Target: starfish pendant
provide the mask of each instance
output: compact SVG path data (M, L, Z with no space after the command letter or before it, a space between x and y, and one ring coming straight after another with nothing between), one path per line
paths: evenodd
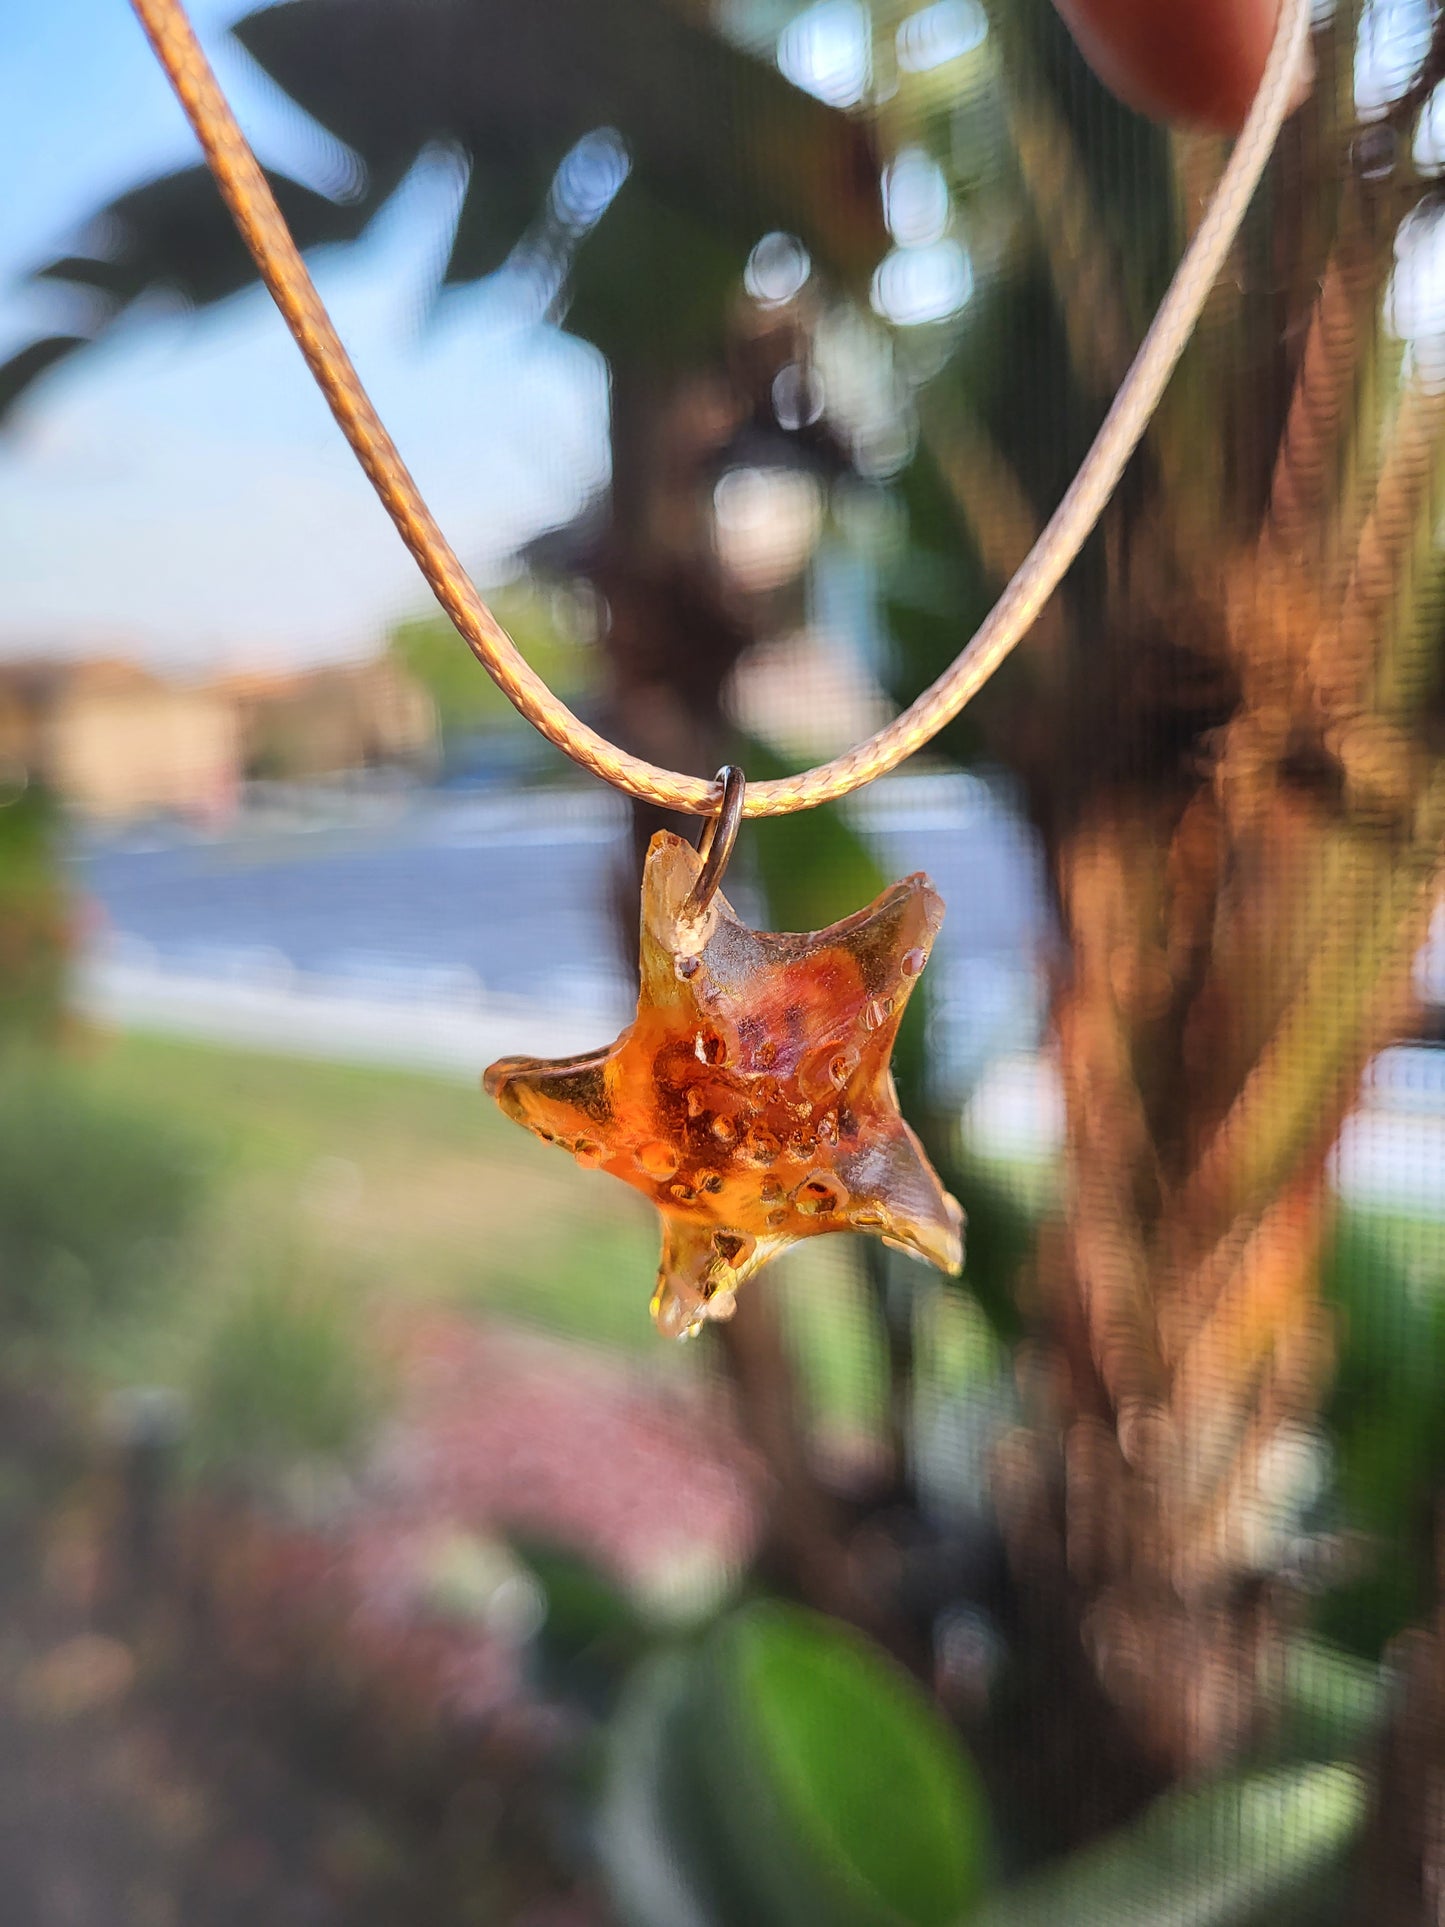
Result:
M682 1337L733 1313L737 1288L768 1261L799 1240L831 1231L865 1230L953 1274L962 1269L962 1216L900 1112L889 1062L901 1015L943 919L943 901L921 873L897 882L866 909L815 934L767 934L742 925L720 893L699 911L692 896L703 862L691 844L665 831L651 839L643 881L639 999L636 1019L609 1047L566 1060L502 1059L485 1072L485 1087L508 1115L545 1141L562 1145L586 1168L602 1168L651 1197L662 1218L664 1247L651 1313L663 1334Z

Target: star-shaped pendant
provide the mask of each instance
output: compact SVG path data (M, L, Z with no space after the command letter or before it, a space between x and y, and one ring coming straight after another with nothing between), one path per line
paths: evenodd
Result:
M963 1218L900 1112L889 1062L901 1015L942 922L943 901L923 874L895 883L866 909L818 933L767 935L742 925L720 894L699 912L688 902L702 866L698 850L665 831L649 845L642 892L641 985L636 1019L610 1047L567 1060L503 1059L486 1071L485 1086L506 1113L542 1139L563 1146L586 1168L602 1168L651 1197L662 1216L664 1249L651 1312L665 1335L687 1335L733 1311L737 1288L770 1259L800 1239L834 1231L865 1230L952 1273L961 1270Z

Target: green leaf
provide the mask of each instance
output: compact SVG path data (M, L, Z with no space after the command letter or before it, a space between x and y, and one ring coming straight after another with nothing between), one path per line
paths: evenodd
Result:
M614 366L643 366L653 380L663 373L705 365L722 351L731 299L740 285L749 245L720 228L711 209L683 209L644 180L629 179L574 258L566 320L569 331L594 343Z
M151 181L120 196L105 209L103 219L116 238L99 266L72 258L47 270L49 278L79 280L89 287L131 300L150 287L165 287L197 307L216 302L254 283L258 277L250 253L231 220L208 168L200 165ZM267 179L299 248L355 239L375 210L376 200L336 202L277 172L267 171Z
M818 259L861 283L886 247L876 167L862 124L789 85L772 65L743 52L669 0L615 0L603 9L582 0L426 0L404 7L391 0L294 0L250 14L233 29L246 49L296 102L354 150L373 172L398 174L429 141L451 141L487 171L548 175L582 136L605 126L616 130L632 156L634 177L681 217L701 216L745 249L770 227L797 231Z
M498 270L544 206L550 175L544 167L524 165L488 165L479 160L472 167L455 228L443 282L449 288L478 280Z
M662 1655L634 1674L611 1730L601 1814L601 1849L615 1906L632 1927L944 1927L970 1916L987 1874L987 1818L976 1774L953 1733L913 1681L863 1636L817 1614L775 1602L758 1602L730 1616L695 1653Z
M1434 1581L1425 1526L1445 1444L1445 1411L1438 1390L1445 1354L1445 1307L1438 1287L1445 1274L1445 1230L1438 1224L1378 1213L1341 1211L1322 1263L1322 1294L1338 1323L1341 1361L1327 1410L1336 1459L1338 1502L1347 1523L1379 1537L1363 1566L1320 1600L1316 1623L1354 1649L1376 1654L1388 1639L1429 1610Z
M634 1605L597 1566L570 1549L524 1535L512 1535L511 1546L539 1583L546 1598L546 1616L535 1642L535 1654L544 1690L596 1709L606 1708L626 1670L647 1650L648 1630Z
M678 1651L656 1654L633 1674L608 1733L604 1781L598 1815L598 1851L613 1907L628 1927L717 1927L719 1916L706 1899L697 1870L684 1858L685 1844L671 1810L671 1797L679 1793L672 1757L676 1723L686 1707L693 1671L692 1657Z
M1205 1789L1166 1795L1132 1826L993 1897L974 1918L971 1927L1053 1927L1168 1922L1170 1927L1274 1927L1288 1917L1289 1898L1335 1868L1362 1824L1367 1797L1361 1775L1348 1765L1316 1765L1254 1774Z
M62 335L43 338L29 343L0 366L0 421L4 420L15 404L44 373L79 349L89 345L89 336Z
M942 1927L963 1915L979 1896L989 1858L984 1800L974 1769L955 1737L913 1681L864 1637L814 1612L764 1601L727 1620L704 1655L700 1707L711 1808L735 1868L745 1866L761 1922L827 1921L836 1927Z
M1380 1667L1365 1662L1325 1640L1302 1636L1291 1639L1284 1651L1277 1687L1278 1721L1271 1749L1275 1762L1337 1760L1356 1755L1377 1738L1389 1704L1387 1676Z

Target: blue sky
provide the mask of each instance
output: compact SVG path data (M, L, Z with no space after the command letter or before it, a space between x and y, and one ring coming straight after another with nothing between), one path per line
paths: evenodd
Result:
M397 617L427 605L427 592L350 456L270 302L257 290L199 318L141 318L39 385L0 439L0 653L119 649L159 666L191 670L329 659L373 647ZM605 480L606 371L595 351L537 323L523 291L507 277L431 302L455 184L442 169L420 169L357 248L312 261L323 293L392 432L453 542L483 581L496 576L521 540L562 519ZM194 142L125 0L8 0L0 9L0 167L10 189L0 200L0 355L66 319L61 297L21 288L18 278L72 239L88 214L120 190L193 158ZM220 34L244 8L222 0L194 0L192 13L257 150L317 186L337 178L343 159Z

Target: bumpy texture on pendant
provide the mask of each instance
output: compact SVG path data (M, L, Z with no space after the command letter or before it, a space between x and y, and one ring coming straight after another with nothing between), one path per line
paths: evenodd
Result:
M730 1317L739 1285L790 1244L830 1231L865 1230L951 1273L961 1270L963 1217L900 1113L889 1063L899 1021L943 919L943 902L921 873L894 884L864 911L812 934L760 934L740 923L721 894L695 916L686 905L701 863L692 845L664 831L649 846L642 893L641 986L636 1019L609 1048L567 1060L503 1059L486 1071L485 1086L506 1113L545 1141L565 1146L584 1168L602 1168L650 1196L663 1218L663 1250L651 1313L665 1335L691 1335L707 1320Z

